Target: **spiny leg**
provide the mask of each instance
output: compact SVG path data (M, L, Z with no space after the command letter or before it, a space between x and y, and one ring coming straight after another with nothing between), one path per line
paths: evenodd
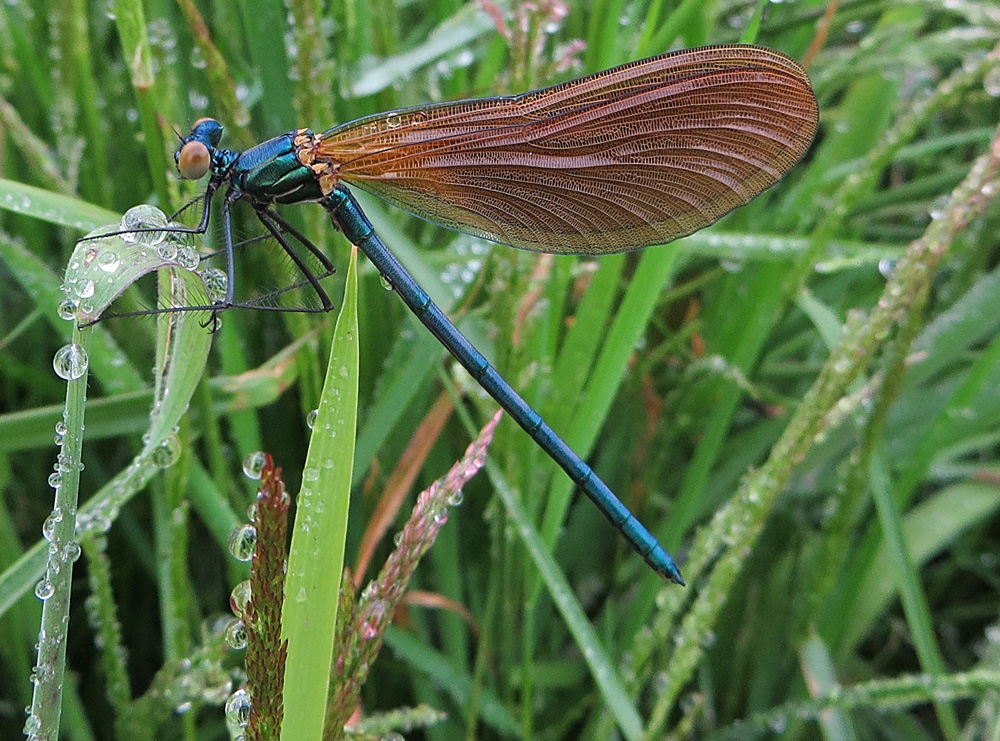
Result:
M333 307L332 302L320 284L318 279L297 253L287 242L278 227L278 223L315 255L321 255L318 249L305 237L280 216L277 224L274 218L276 214L270 209L259 209L257 214L260 221L282 247L296 265L307 280L319 298L325 311L330 311ZM326 268L331 271L335 268L326 257L322 256L321 261Z
M224 310L231 307L234 303L235 277L235 264L234 245L231 220L231 204L242 196L242 192L230 186L224 197L222 208L222 216L226 262L227 283L225 296L222 302L219 302L219 309Z
M219 308L218 304L210 305L192 305L168 307L164 307L106 314L87 322L78 325L80 329L95 325L108 319L113 319L152 316L163 314L170 314L200 311L216 312ZM203 323L203 326L207 326L215 320L210 319Z
M336 272L336 268L326 256L290 223L271 209L257 209L257 213L268 232L238 243L233 243L231 223L231 204L243 196L242 190L230 189L226 194L222 209L222 215L225 237L225 246L214 255L225 252L227 260L227 292L223 300L212 304L164 307L108 314L89 322L81 324L81 328L93 325L104 319L132 317L196 311L210 311L214 314L204 325L214 325L218 314L230 308L237 307L258 310L301 313L326 313L333 309L332 302L317 281ZM252 301L235 301L235 249L270 238L274 238L291 257L306 279L258 297ZM309 285L324 304L320 307L295 307L269 306L260 302L271 300L286 292ZM283 237L282 231L289 233L306 247L324 266L324 272L318 276L310 270ZM173 219L198 200L204 200L206 207L201 223L197 227L190 229L133 230L110 233L101 236L139 231L202 232L207 231L208 218L207 209L211 201L211 190L191 201L169 218ZM266 215L261 217L261 211L266 211ZM203 255L202 260L213 255Z
M327 258L325 254L274 209L269 207L264 212L270 218L283 230L293 236L315 256L321 263L326 271L334 272L335 268L331 261Z
M168 217L170 221L185 211L194 203L200 200L203 201L202 215L198 225L194 227L171 226L116 230L95 235L82 237L78 242L90 241L118 235L161 232L179 234L203 234L207 232L209 223L212 197L222 182L211 181L203 194L192 200Z
M286 306L269 306L266 302L273 301L283 294L305 287L312 289L312 283L307 279L303 279L281 288L256 296L251 299L234 302L233 308L245 308L255 310L302 313L326 313L330 310L326 307ZM323 264L324 270L320 273L311 273L320 281L336 273L336 267L306 238L283 219L278 218L282 223L278 225L283 234L290 234L305 245ZM234 250L265 240L275 239L269 230L261 234L234 244ZM272 210L267 208L267 214L273 218L277 213ZM213 257L219 254L218 252L204 257Z
M202 202L202 215L199 221L199 226L204 226L207 231L208 218L205 215L207 211L206 197L210 192L214 194L216 188L210 183L205 192L191 199L167 217L169 221L173 221L192 207L195 203Z

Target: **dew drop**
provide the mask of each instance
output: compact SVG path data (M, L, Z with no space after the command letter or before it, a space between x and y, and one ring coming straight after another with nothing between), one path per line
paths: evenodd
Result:
M93 297L96 291L94 282L89 279L85 279L76 284L74 294L80 299L87 299Z
M194 270L200 265L200 260L195 250L189 247L184 246L179 249L177 253L176 260L181 267L188 270Z
M228 278L225 272L217 268L209 267L200 272L210 298L215 303L222 302L226 296L228 284Z
M178 248L176 244L170 241L165 240L156 245L156 252L158 257L162 260L170 262L175 261L178 253Z
M58 315L64 320L70 321L75 319L78 306L78 302L74 299L70 298L65 298L60 303L57 309Z
M109 273L113 273L117 271L121 264L121 259L118 253L112 250L105 250L100 255L98 259L98 267L104 272Z
M225 715L227 725L231 731L240 730L246 727L248 723L251 711L251 701L250 696L246 689L241 688L233 693L226 702L225 707Z
M61 558L65 563L72 563L77 561L81 554L81 545L74 541L64 545L62 549Z
M244 523L235 528L230 535L228 543L228 547L230 552L235 559L242 562L251 561L255 552L257 541L257 531L255 527L247 523Z
M54 593L54 584L47 578L42 578L35 586L34 592L38 599L44 601L52 597Z
M167 220L163 212L151 205L143 204L130 209L122 216L121 227L126 233L122 235L122 239L128 242L150 245L159 244L165 237L165 233L157 230L167 225ZM154 231L143 231L152 229Z
M230 606L235 615L243 615L251 598L251 585L249 580L244 580L236 585L233 589L230 596Z
M62 521L62 514L61 509L55 507L43 523L42 530L43 538L46 540L51 541L54 535L56 526Z
M179 458L181 453L182 447L178 438L175 434L171 434L158 446L151 453L150 458L153 464L162 469L171 467Z
M306 425L310 430L314 428L315 424L318 414L318 409L312 409L306 416L305 421Z
M260 480L262 471L267 461L267 454L261 451L256 451L248 454L244 459L242 466L244 474L252 480Z
M87 369L89 360L87 353L81 346L74 344L68 344L59 349L56 353L53 360L53 368L57 375L65 380L75 380L83 376Z
M230 622L225 631L225 641L232 649L239 650L245 649L248 643L249 638L246 626L242 620L237 619Z
M35 738L41 729L41 723L39 717L33 714L29 714L24 724L23 731L26 736L30 738Z

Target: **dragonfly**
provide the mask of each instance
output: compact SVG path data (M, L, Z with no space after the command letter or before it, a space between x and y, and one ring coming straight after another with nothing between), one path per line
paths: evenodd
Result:
M807 74L794 60L776 51L752 45L718 45L667 53L529 93L428 105L372 115L319 133L301 127L240 152L221 147L223 126L213 118L198 119L176 149L175 162L181 178L195 180L209 174L198 225L167 229L201 234L208 230L214 195L222 188L221 214L228 281L224 297L207 307L175 307L220 312L236 305L234 239L229 212L238 200L249 204L266 231L291 256L326 312L334 307L319 281L290 243L297 242L332 273L331 261L277 211L278 206L313 202L326 209L334 226L364 253L416 317L592 501L654 571L673 583L685 584L675 561L590 466L565 443L456 327L383 243L347 185L355 186L427 220L472 235L525 250L570 255L616 253L667 243L706 227L779 181L808 150L818 127L818 106Z

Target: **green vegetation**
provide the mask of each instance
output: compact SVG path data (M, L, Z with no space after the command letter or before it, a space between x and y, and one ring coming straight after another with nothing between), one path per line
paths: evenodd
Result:
M269 452L294 496L317 469L306 448L353 488L336 645L351 654L350 672L334 676L327 718L346 718L360 693L364 734L440 740L669 738L1000 739L1000 539L1000 239L1000 15L993 0L759 3L572 1L564 18L501 3L508 30L522 12L527 33L501 34L482 5L455 0L267 1L119 0L110 4L0 3L0 541L0 738L17 738L25 722L42 610L35 590L71 601L61 728L63 739L228 739L222 705L240 683L244 654L224 644L231 590L250 572L226 547L257 489L240 471L247 453ZM410 526L377 586L369 589L419 491L445 474L496 410L360 259L357 265L357 445L317 440L305 418L329 402L323 391L337 316L230 311L214 334L172 315L110 319L86 331L90 373L71 386L64 446L76 445L84 396L83 471L68 466L60 489L78 488L86 532L72 585L46 581L43 529L69 537L67 520L52 519L54 440L68 385L51 371L54 354L81 333L57 314L61 281L78 237L143 202L170 212L199 191L173 175L174 132L209 114L226 125L224 145L238 149L300 125L320 130L364 115L439 100L522 91L676 48L744 40L806 60L822 110L820 136L806 157L781 184L709 229L669 246L595 259L541 256L486 244L414 219L369 197L363 203L384 240L461 327L676 556L689 586L662 584L521 430L501 419L483 472L422 530ZM282 211L331 256L339 272L324 282L339 308L351 253L318 207ZM275 667L274 643L253 654L251 687L272 687L259 673ZM246 260L239 266L241 287L270 270ZM255 221L236 205L239 239L256 235ZM162 271L158 281L177 303L198 286L169 285ZM388 649L371 662L361 641L383 636ZM481 456L471 453L449 483L472 476ZM148 299L131 289L120 299L122 310L140 309ZM331 560L319 576L335 586L343 576ZM386 606L402 603L389 630ZM393 591L413 571L407 594Z

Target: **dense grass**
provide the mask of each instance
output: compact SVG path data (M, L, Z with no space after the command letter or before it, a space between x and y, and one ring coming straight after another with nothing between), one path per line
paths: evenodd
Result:
M0 738L19 737L39 628L40 529L52 506L53 433L67 388L49 369L73 328L56 315L58 285L77 237L140 202L176 207L197 191L172 175L173 134L204 114L221 119L234 149L301 125L319 130L366 114L431 101L528 89L677 47L750 40L807 60L822 112L821 134L804 161L776 188L706 231L669 246L595 260L541 257L455 235L367 199L365 205L384 239L491 359L678 557L689 587L664 586L510 419L499 423L485 472L472 482L421 564L361 695L366 718L420 704L404 721L439 720L405 738L613 738L1000 739L1000 589L997 509L1000 505L1000 239L997 121L1000 117L1000 17L993 3L846 1L828 15L824 3L575 2L562 22L535 18L531 39L504 40L480 6L449 0L312 3L116 1L115 12L84 2L0 5L3 78L0 271ZM75 567L62 727L65 739L126 738L157 725L160 738L226 739L222 708L228 678L239 680L242 652L222 653L214 626L247 570L228 555L226 538L253 498L240 462L251 450L269 451L297 493L311 434L305 416L318 406L336 318L242 311L226 313L203 375L192 360L194 397L177 430L179 462L132 477L136 491L103 538L90 540ZM353 569L373 541L378 564L393 546L375 516L445 473L495 410L362 261L357 309L360 389L347 562ZM157 321L131 318L103 322L93 335L80 491L85 503L129 466L158 421L150 422L155 354L167 352L178 375L194 352L156 340ZM317 208L287 211L344 268L326 284L339 302L350 251ZM207 687L181 715L192 686Z

